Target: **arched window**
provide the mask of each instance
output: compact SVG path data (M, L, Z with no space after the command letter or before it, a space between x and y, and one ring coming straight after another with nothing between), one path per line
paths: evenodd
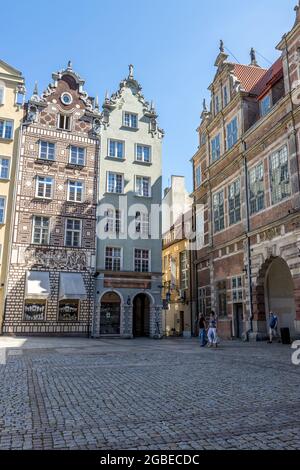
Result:
M5 100L5 86L4 82L0 81L0 105L3 105Z

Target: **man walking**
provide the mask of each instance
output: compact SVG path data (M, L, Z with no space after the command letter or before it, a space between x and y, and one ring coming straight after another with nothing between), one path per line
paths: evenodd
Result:
M269 335L270 341L269 339L269 344L272 344L273 340L273 337L278 337L278 330L277 332L278 324L278 319L277 315L273 312L271 310L270 314L269 323Z

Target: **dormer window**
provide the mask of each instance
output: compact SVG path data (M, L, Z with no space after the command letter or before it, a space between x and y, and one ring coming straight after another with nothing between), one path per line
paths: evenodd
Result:
M137 129L137 126L138 118L137 114L125 112L123 118L123 125L130 128Z
M70 116L62 114L60 114L58 118L58 127L59 129L69 131L71 126L71 120Z
M268 114L272 106L271 100L271 96L272 95L268 94L260 101L260 111L261 117L262 117Z
M197 190L201 185L202 179L201 169L201 166L200 165L195 168L195 184Z

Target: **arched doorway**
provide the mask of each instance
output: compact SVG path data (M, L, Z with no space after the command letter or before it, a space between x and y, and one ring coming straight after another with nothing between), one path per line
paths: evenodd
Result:
M150 337L150 301L149 297L145 294L139 294L134 298L133 305L133 337Z
M103 295L101 300L100 311L100 335L119 335L120 333L121 302L120 298L118 294L114 292L108 292Z
M272 311L278 316L279 329L286 327L290 329L292 336L295 332L295 326L296 308L294 294L294 285L292 276L289 268L286 262L282 258L278 257L272 260L267 269L265 277L265 307L267 326L268 330L269 316L269 312Z

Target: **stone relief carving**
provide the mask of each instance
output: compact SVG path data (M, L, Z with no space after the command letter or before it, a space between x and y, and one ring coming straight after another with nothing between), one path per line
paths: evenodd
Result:
M40 267L52 269L80 270L84 270L87 269L87 262L85 253L68 250L64 251L60 250L42 249L29 248L25 250L25 255L24 259L25 263L33 267Z

